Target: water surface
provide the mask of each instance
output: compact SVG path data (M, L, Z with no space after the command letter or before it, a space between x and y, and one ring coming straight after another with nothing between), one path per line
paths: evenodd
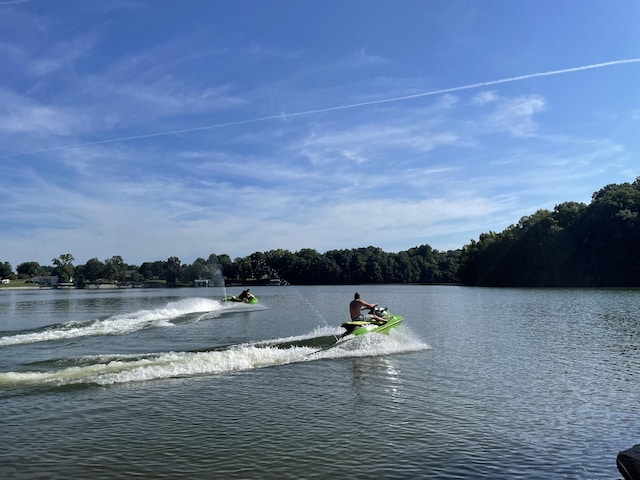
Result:
M258 305L220 303L222 289L73 291L0 291L0 401L3 419L0 478L299 479L345 478L618 479L615 455L640 441L638 425L638 345L640 290L492 289L432 286L252 287L261 300ZM401 327L389 334L342 339L340 326L356 288L366 301L376 302L406 317Z

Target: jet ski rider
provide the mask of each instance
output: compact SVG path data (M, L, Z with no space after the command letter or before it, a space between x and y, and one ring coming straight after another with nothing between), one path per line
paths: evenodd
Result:
M365 309L370 309L371 312L378 304L372 304L365 302L360 299L360 294L356 292L353 299L350 303L349 307L350 311L350 316L352 321L363 321L380 323L384 323L387 321L385 319L376 315L372 313L364 313L360 310Z
M250 288L242 291L242 293L238 295L238 299L242 300L241 301L246 303L250 301L255 298L253 294L250 292Z

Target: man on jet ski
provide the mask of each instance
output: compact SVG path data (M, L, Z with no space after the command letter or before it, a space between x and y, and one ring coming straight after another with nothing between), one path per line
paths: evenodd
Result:
M250 288L242 291L242 293L238 295L238 299L239 299L243 302L247 303L248 302L252 299L256 297L250 292Z
M363 314L362 309L368 309L372 312L377 305L378 304L372 304L365 302L360 299L360 294L356 292L353 299L350 303L349 310L350 308L350 316L352 321L365 321L379 323L385 323L387 320L372 313L364 313Z

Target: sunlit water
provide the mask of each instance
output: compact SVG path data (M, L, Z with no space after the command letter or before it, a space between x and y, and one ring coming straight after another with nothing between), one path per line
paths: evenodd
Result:
M85 479L139 478L144 479L385 479L619 479L614 456L640 441L638 395L640 299L639 290L489 289L431 286L289 287L252 287L261 302L257 305L221 303L222 289L77 291L0 291L0 395L1 417L0 478ZM366 301L376 302L406 317L402 325L388 334L340 338L348 303L357 289Z

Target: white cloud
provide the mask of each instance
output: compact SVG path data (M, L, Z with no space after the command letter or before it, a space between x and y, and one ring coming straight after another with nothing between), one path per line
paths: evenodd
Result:
M494 91L482 91L472 97L472 104L483 105L491 103L496 102L499 98L498 94Z
M527 95L518 97L511 99L502 99L498 104L494 112L489 115L488 122L491 127L508 132L513 136L522 137L530 136L536 132L537 125L533 117L538 113L546 109L546 102L540 95Z
M354 53L355 64L359 66L372 65L387 65L391 62L387 59L383 57L376 55L370 54L363 48Z
M16 94L5 89L0 89L0 133L9 135L18 134L37 134L41 137L46 137L47 135L68 136L85 132L88 125L87 117L80 112L71 108L47 105Z

